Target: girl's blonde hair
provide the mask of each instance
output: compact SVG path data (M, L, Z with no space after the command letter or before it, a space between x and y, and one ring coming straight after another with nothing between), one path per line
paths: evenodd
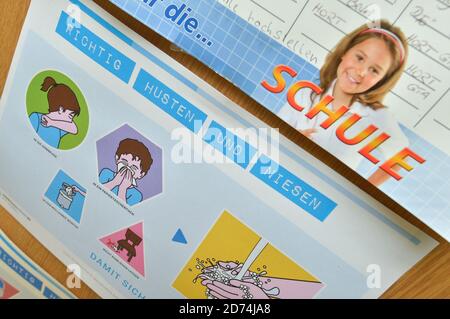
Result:
M399 46L395 44L393 40L383 33L373 32L362 32L371 28L366 24L361 26L343 38L327 56L325 62L320 71L320 83L325 92L329 89L337 74L337 70L342 58L346 52L356 45L368 39L375 38L382 39L390 50L393 60L390 67L384 77L375 85L367 91L359 94L355 94L352 99L350 105L357 101L372 108L374 110L385 107L382 102L386 94L394 87L401 76L405 66L406 58L408 54L408 45L404 34L399 28L392 25L386 20L380 20L375 23L382 29L392 32L397 36L404 48L403 60Z

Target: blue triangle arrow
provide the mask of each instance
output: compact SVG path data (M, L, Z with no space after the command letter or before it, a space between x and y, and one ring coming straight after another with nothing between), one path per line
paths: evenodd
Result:
M186 244L187 244L187 241L181 229L178 229L174 236L173 235L172 241L181 243Z

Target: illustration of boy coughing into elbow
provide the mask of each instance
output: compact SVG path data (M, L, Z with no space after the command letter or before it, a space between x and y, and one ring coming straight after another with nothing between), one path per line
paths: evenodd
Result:
M148 149L144 144L137 140L128 138L121 141L117 149L115 157L117 167L116 172L104 167L99 174L99 180L104 186L129 205L132 206L142 201L143 197L142 193L138 190L136 181L142 179L148 172L153 162L151 155Z
M61 138L68 134L78 134L78 129L76 124L74 121L74 117L80 115L80 108L79 103L75 94L66 84L59 84L51 77L46 77L41 86L41 91L47 92L47 98L49 107L47 114L35 112L30 114L29 118L36 133L49 145L59 149Z

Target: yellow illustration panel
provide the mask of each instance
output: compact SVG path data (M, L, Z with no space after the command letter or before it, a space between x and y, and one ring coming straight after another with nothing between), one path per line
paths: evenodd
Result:
M296 298L313 298L324 285L316 278L228 212L224 211L210 230L202 242L181 271L172 286L187 298L198 299L204 298L223 299L256 299L279 298L289 299Z

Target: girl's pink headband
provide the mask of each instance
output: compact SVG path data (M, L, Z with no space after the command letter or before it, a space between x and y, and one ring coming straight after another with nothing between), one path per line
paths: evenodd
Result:
M394 33L384 29L378 28L370 28L365 30L364 30L359 34L370 33L377 33L385 35L388 39L389 39L396 45L400 52L400 63L403 63L405 56L405 49L402 42L401 41L398 36L394 34Z

